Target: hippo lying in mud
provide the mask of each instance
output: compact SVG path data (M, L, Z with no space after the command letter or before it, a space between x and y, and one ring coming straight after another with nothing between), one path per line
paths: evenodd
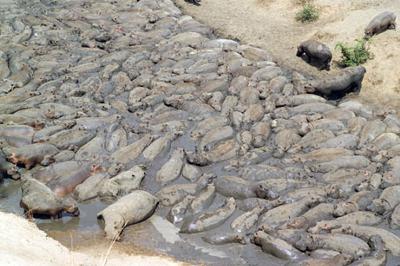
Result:
M308 40L301 43L298 47L296 56L301 57L305 61L311 65L315 66L321 70L325 69L328 70L330 69L330 63L332 59L332 54L329 48L324 44L314 40Z
M199 6L201 1L202 0L186 0L184 1L198 6Z
M44 184L32 178L27 178L22 181L21 189L22 191L22 197L20 202L20 206L25 210L25 214L29 217L40 216L48 216L54 218L61 218L63 213L69 213L70 215L77 216L79 215L79 210L76 203L73 199L69 198L61 198L56 195L51 189Z
M362 83L366 69L362 66L358 66L354 67L350 67L342 70L338 73L334 75L325 78L312 80L305 85L305 89L307 93L314 93L328 98L333 100L338 99L344 96L348 93L353 92L357 93L361 90Z
M137 190L121 198L116 202L106 208L97 214L97 218L104 220L105 224L105 229L106 237L110 239L119 239L122 231L126 226L140 222L150 217L153 213L158 204L159 200L151 194L145 191Z
M367 37L371 37L378 34L383 32L389 29L395 29L396 27L396 15L392 12L386 11L374 17L370 23L368 25L365 30L365 36Z

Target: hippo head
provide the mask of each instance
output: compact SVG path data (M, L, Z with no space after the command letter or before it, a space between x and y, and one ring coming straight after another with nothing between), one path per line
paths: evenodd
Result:
M388 202L383 199L375 199L367 208L367 210L372 211L379 214L383 215L390 206L389 206Z
M300 229L306 227L308 224L308 219L303 216L299 216L301 217L295 217L292 219L290 219L287 225L288 228L295 229Z
M296 56L299 57L301 57L303 53L303 50L299 47L298 46Z
M70 214L74 216L79 216L80 212L77 206L71 206L73 205L66 207L63 209L65 212Z
M372 29L365 29L365 33L364 31L365 35L365 37L363 37L367 40L370 39L373 35L374 34Z
M80 212L78 208L77 203L71 198L66 198L63 203L64 203L63 210L64 211L69 214L73 215L74 216L79 216Z
M260 237L260 235L264 232L261 230L259 231L257 231L253 236L251 239L251 243L257 244L261 244Z
M92 165L90 170L92 174L96 174L99 173L104 172L104 168L100 165L94 164Z
M12 153L8 156L7 160L14 164L15 164L19 163L20 159L15 153Z
M45 124L43 120L37 119L36 121L35 119L33 126L35 129L40 130L44 128Z
M101 214L97 217L100 219L104 219L105 225L104 230L106 234L106 238L114 240L118 240L120 239L120 235L123 229L126 225L126 223L123 217L119 214L112 215L106 214Z
M355 206L355 204L351 202L342 202L338 204L337 203L334 207L334 210L333 215L337 217L340 217L352 212L357 211L357 206Z
M271 190L266 186L263 184L259 184L255 189L255 194L256 194L258 198L267 199L277 199L279 195L275 192Z
M363 66L359 66L361 74L363 75L367 72L365 67Z
M306 82L304 85L304 89L306 93L314 93L316 91L314 85L313 87L313 82L309 81L310 82Z

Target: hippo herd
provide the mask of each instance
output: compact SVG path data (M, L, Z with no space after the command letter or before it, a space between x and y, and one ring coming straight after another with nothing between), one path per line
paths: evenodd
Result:
M363 67L356 67L358 68L345 69L339 73L318 81L314 82L313 91L332 98L333 99L337 99L342 97L348 93L353 92L357 93L361 90L361 85L366 69ZM300 57L307 63L320 69L330 70L330 65L332 58L332 53L327 45L312 39L302 42L298 47L296 56ZM393 12L385 11L372 19L372 20L365 29L365 38L369 38L390 29L396 29L396 16Z
M123 240L138 224L158 216L176 230L187 246L195 242L211 250L245 249L254 251L263 260L252 265L268 265L274 261L282 265L382 265L400 260L400 117L391 108L370 106L354 99L339 98L336 102L328 100L328 95L352 83L359 90L365 69L358 67L345 69L339 76L320 81L308 79L301 74L283 69L273 62L269 53L259 48L216 37L210 28L185 15L169 0L112 1L104 0L32 0L6 2L0 9L0 180L0 190L11 181L21 187L20 205L28 217L42 219L89 215L81 205L90 202L104 202L105 207L96 214L106 238ZM238 253L231 256L235 263L220 262L224 265L244 265ZM185 259L192 260L191 253Z

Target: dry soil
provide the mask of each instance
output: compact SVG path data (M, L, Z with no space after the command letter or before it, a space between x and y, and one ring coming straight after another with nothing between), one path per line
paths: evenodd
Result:
M334 53L334 60L339 60L340 52L334 49L338 42L352 42L356 39L363 37L364 28L374 16L383 11L389 10L395 12L400 18L400 1L394 0L313 0L320 12L320 18L317 22L303 24L295 20L296 13L302 8L299 0L202 0L201 6L190 5L183 0L176 0L177 5L181 7L186 14L190 15L214 28L217 33L226 37L238 39L242 42L259 46L271 52L275 60L282 66L315 76L327 75L326 71L321 72L307 64L295 56L297 45L303 41L312 38L326 43ZM367 70L360 98L365 101L381 104L388 104L400 108L400 32L391 30L374 37L369 46L375 58L365 64ZM336 71L340 68L334 63L331 71Z

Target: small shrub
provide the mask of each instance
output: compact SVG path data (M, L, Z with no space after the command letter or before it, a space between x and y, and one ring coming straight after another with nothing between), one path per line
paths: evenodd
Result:
M301 22L303 23L310 22L318 20L319 16L319 12L315 6L311 4L306 4L302 7L304 8L296 14L296 20Z
M344 67L355 66L359 66L357 65L363 64L373 57L369 50L367 46L368 41L365 39L357 39L354 46L351 46L347 44L339 43L336 45L336 49L339 49L342 54L341 59L339 62L340 65Z

